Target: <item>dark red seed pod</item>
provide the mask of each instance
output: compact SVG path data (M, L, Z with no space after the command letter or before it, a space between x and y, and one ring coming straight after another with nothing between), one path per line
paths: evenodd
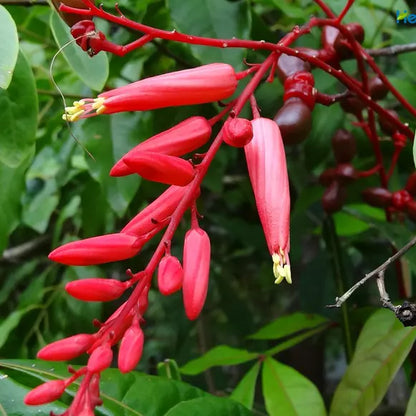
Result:
M340 32L338 29L332 26L325 26L322 28L321 37L321 42L322 46L326 49L328 48L332 48L337 37Z
M348 40L340 32L334 42L334 47L336 51L339 58L342 59L348 59L352 57L353 53ZM348 23L345 27L353 36L357 42L361 44L364 39L364 29L360 24L356 23Z
M336 179L336 169L334 168L330 168L321 173L323 174L321 174L319 177L319 181L322 186L327 187Z
M337 163L347 163L351 161L354 157L356 153L356 142L354 137L351 132L344 129L340 129L335 132L331 140L333 151Z
M60 4L64 4L71 7L82 9L86 9L88 8L82 0L52 0L53 5L67 25L71 27L76 23L83 20L91 20L92 17L82 15L78 15L71 13L66 13L59 11Z
M356 179L357 177L354 167L349 163L343 163L336 166L336 177L338 181L342 184L346 184L350 183Z
M362 196L365 202L372 206L385 208L391 205L392 199L393 194L387 189L379 187L372 188L367 188L362 192Z
M406 211L409 217L412 221L416 221L416 201L412 199L413 200L408 201L406 205Z
M292 145L300 143L306 139L311 129L312 123L311 111L307 105L303 101L298 98L291 98L285 102L285 103L275 116L274 120L278 125L285 145Z
M398 210L401 211L405 210L406 205L412 200L412 198L410 194L405 190L400 190L395 192L394 192L392 196L392 203L391 205Z
M416 194L416 172L413 172L408 178L405 188L412 196L415 196Z
M285 92L283 98L285 102L292 98L296 97L301 99L305 104L307 104L310 110L313 110L315 103L315 99L314 80L313 76L310 72L306 72L302 71L288 77L284 83L284 88Z
M363 109L365 108L365 103L362 102L358 97L352 96L353 97L348 97L340 101L341 106L344 111L348 113L354 114L356 117L360 117Z
M380 100L384 98L387 94L389 90L382 80L377 76L372 78L371 78L368 83L369 91L371 96L373 100Z
M279 77L282 82L288 77L298 72L309 72L311 68L310 64L296 57L287 55L286 54L282 54L279 59L277 65L277 72Z
M336 212L340 210L344 204L346 200L346 191L343 185L338 182L335 179L325 191L322 200L322 204L325 211L329 214Z
M392 135L397 131L397 126L392 122L385 117L381 116L381 118L379 115L378 122L382 131L386 134L391 136ZM397 112L393 110L387 110L388 113L395 118L399 123L399 118Z

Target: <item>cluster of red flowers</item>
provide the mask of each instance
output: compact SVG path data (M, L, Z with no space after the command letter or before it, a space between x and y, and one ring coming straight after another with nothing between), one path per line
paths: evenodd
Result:
M185 313L189 319L196 319L202 310L208 290L211 249L209 235L199 226L196 201L200 193L200 184L215 153L208 150L199 163L182 157L194 152L210 140L213 125L228 113L228 117L211 145L216 151L222 142L235 147L244 147L248 169L261 222L273 263L273 272L278 284L284 279L291 284L289 260L289 225L290 203L289 187L284 148L279 128L273 120L260 117L252 97L253 120L239 118L233 110L233 100L222 113L210 120L200 117L191 117L139 144L120 159L109 172L111 176L139 175L148 180L171 185L168 189L139 213L119 232L67 243L51 252L48 258L59 263L75 266L87 266L128 259L139 253L142 247L160 231L167 228L158 248L146 269L135 274L128 271L128 279L123 282L115 279L89 278L68 283L65 289L71 296L84 301L109 301L119 298L128 288L135 287L129 298L100 328L96 334L79 334L50 344L39 350L38 357L47 360L70 360L84 353L90 354L87 366L72 373L68 379L45 383L32 390L25 398L26 404L37 405L55 400L61 396L67 386L83 375L82 387L65 415L90 415L99 403L99 374L111 365L113 358L113 346L119 342L118 365L121 372L129 372L137 366L142 354L144 337L141 325L148 303L147 297L153 273L158 265L157 279L160 292L166 296L182 289ZM238 80L251 72L237 74L229 64L216 63L192 69L174 72L146 79L102 93L96 99L84 99L67 108L63 117L68 122L97 115L126 111L145 111L164 107L207 103L230 98L237 88ZM171 239L180 219L188 208L191 212L191 226L184 239L182 262L170 253Z

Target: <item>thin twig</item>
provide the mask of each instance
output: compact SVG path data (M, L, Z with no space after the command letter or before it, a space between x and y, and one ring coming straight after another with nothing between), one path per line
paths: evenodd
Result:
M50 239L50 235L44 235L34 239L17 246L4 250L1 258L0 256L0 261L12 262L16 262L25 257L25 258L38 249L47 243Z
M360 287L364 284L370 279L374 277L380 278L380 273L384 273L388 266L402 256L411 248L416 244L416 236L408 242L408 243L389 258L382 264L378 267L366 275L339 298L336 298L336 303L326 307L333 308L338 308Z
M376 49L366 49L366 52L370 55L374 57L375 56L394 56L403 53L411 52L416 51L416 43L411 43L409 44L399 45L395 45L384 48Z

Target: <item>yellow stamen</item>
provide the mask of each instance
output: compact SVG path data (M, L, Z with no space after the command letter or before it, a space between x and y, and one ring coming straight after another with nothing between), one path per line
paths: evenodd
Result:
M82 100L78 100L80 101L75 101L72 106L65 107L65 113L62 117L64 120L72 122L77 121L84 112L84 108L85 102Z
M104 103L105 99L100 97L101 98L98 98L94 99L94 101L92 105L92 108L95 109L97 114L101 114L105 111L106 107L105 108Z
M279 284L285 279L290 285L292 282L290 265L285 263L284 251L283 253L282 249L280 254L275 253L272 255L273 265L273 271L275 278L275 284Z

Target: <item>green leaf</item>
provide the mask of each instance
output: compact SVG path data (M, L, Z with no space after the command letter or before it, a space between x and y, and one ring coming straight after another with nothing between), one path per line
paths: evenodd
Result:
M157 372L159 376L161 376L165 377L169 379L177 380L181 380L180 370L175 360L171 359L166 359L162 362L158 363L157 368Z
M181 373L189 375L193 375L198 374L213 366L223 366L240 364L257 358L259 354L255 352L250 352L246 350L231 347L224 345L220 345L210 350L202 356L196 359L190 361L180 368Z
M302 330L313 328L328 322L328 320L320 315L297 312L296 313L278 318L265 326L255 333L248 337L252 339L276 339L288 336Z
M252 416L252 413L247 409L241 405L227 398L210 396L186 401L180 403L167 412L164 416L214 416Z
M415 385L412 390L407 406L405 416L412 416L416 414L416 385Z
M14 20L6 9L0 4L0 38L2 41L0 44L0 54L1 58L0 65L0 88L7 89L13 77L13 71L15 67L18 55L19 48L19 44L17 30Z
M9 167L15 168L20 165L33 153L37 123L38 106L35 82L33 74L29 64L23 54L19 53L12 81L7 90L0 90L0 106L1 110L0 115L0 162Z
M254 397L256 384L258 375L260 368L261 362L257 362L244 376L239 383L234 389L230 397L232 399L242 404L246 407L251 410L253 407Z
M381 401L385 394L389 385L405 359L411 348L416 337L416 328L404 328L391 311L379 310L365 323L352 360L334 395L329 416L369 416Z
M198 389L185 383L168 379L164 377L156 377L134 372L127 374L122 374L116 369L109 369L102 373L100 388L103 405L97 408L96 415L103 416L172 416L177 415L184 416L197 414L202 416L223 415L247 416L252 414L248 410L230 399L213 397ZM42 361L30 360L1 360L0 365L0 401L7 415L29 415L33 413L12 413L14 403L21 403L25 394L34 387L49 380L68 378L67 363L46 363ZM74 396L74 387L72 386L65 391L70 395ZM45 412L49 411L48 407L36 408ZM73 384L76 388L80 385L78 380ZM62 406L55 406L54 409L62 410ZM199 398L207 400L193 400Z
M325 416L326 412L323 400L317 388L313 383L291 367L284 365L269 357L264 361L262 372L263 393L265 400L266 408L269 416Z
M107 80L109 72L109 67L107 55L103 52L101 52L92 58L76 44L72 42L68 44L68 42L73 40L68 27L55 11L51 14L50 23L51 29L57 45L61 48L65 45L61 52L70 66L83 82L92 89L98 91L102 90Z
M175 21L179 30L190 35L226 39L238 38L247 39L250 33L251 21L248 5L246 1L233 2L221 0L195 0L191 1L175 0L168 0L167 5L170 10L172 19ZM199 60L205 64L215 62L225 62L231 64L237 69L242 68L243 61L246 51L242 48L219 48L195 46L191 46L193 53Z

